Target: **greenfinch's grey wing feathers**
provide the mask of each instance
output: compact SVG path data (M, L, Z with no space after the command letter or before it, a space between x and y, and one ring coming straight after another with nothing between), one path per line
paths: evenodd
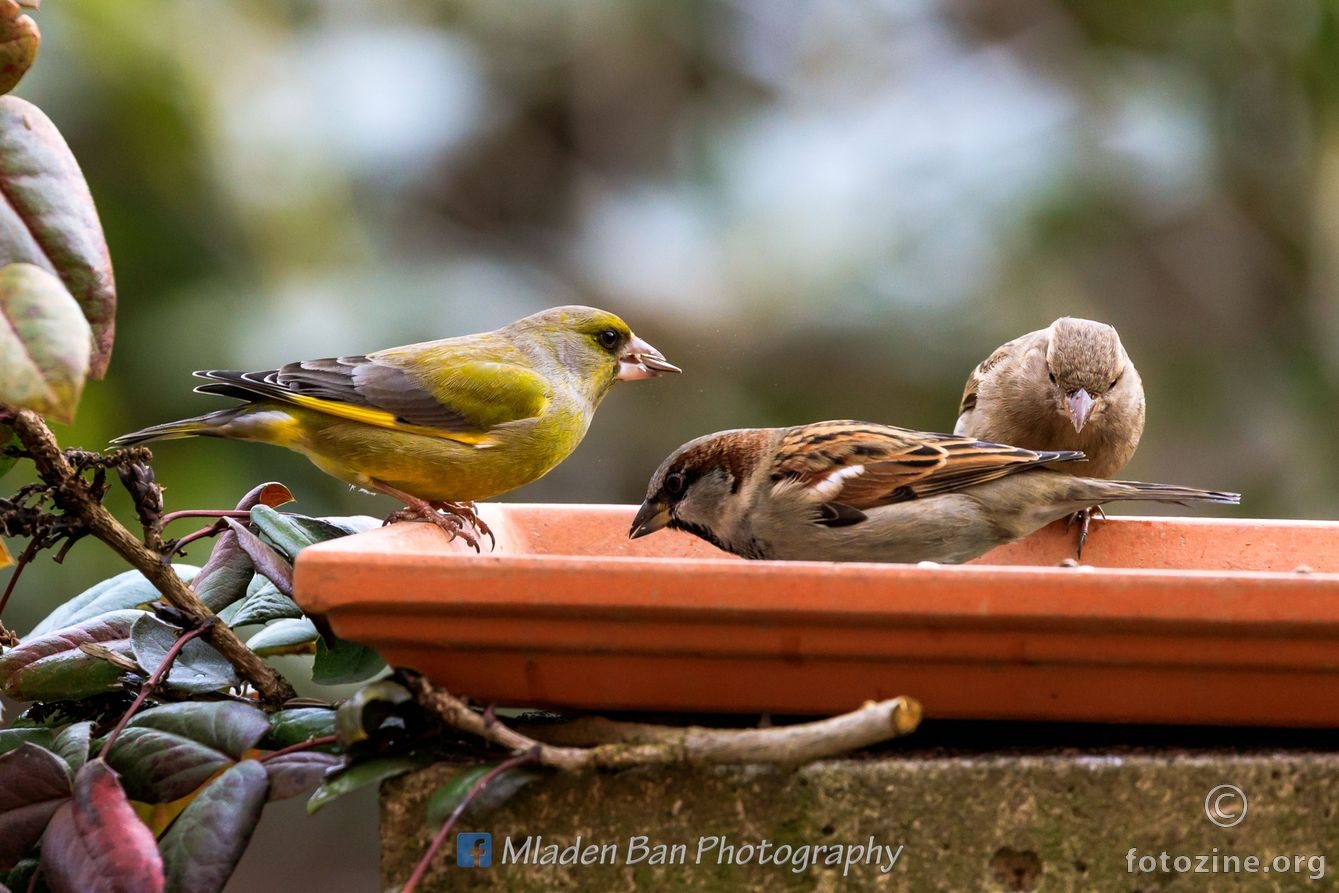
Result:
M816 501L835 503L861 509L962 489L1038 465L1083 459L1082 452L1038 452L961 437L858 422L819 423L790 430L782 440L771 477L780 486L798 485L808 489Z
M374 356L349 356L289 363L279 369L257 372L206 370L195 374L211 382L195 389L199 392L253 400L257 398L272 399L387 428L412 428L442 435L481 435L500 424L538 416L546 404L547 383L537 373L510 363L468 361L451 368L433 370L454 386L437 390L451 395L447 398L438 397L431 383L413 372Z

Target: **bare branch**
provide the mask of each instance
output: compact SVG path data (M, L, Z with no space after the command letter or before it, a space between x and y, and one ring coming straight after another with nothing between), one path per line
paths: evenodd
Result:
M682 764L697 765L761 762L793 765L833 756L911 733L919 724L923 710L917 701L907 696L866 704L855 711L815 722L759 729L677 728L618 722L602 719L582 720L580 740L599 742L589 747L575 747L544 743L474 710L451 693L435 687L420 675L407 679L417 701L453 727L478 736L517 754L536 749L539 764L567 770L618 769L644 765ZM536 729L534 733L552 735L560 726Z
M53 501L66 515L77 517L96 536L150 580L167 601L193 619L196 626L206 626L214 616L195 594L159 556L138 540L102 505L89 484L68 461L40 416L28 410L17 412L12 424L24 447L31 456L42 480L50 487ZM256 655L223 623L213 623L207 635L210 642L269 703L279 703L295 695L291 686Z

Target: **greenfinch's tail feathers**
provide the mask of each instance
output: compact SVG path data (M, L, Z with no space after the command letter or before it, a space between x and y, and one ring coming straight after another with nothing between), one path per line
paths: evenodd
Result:
M110 441L111 445L120 447L137 445L142 443L159 440L178 439L196 436L224 436L219 432L224 426L233 421L245 406L213 412L199 416L149 427L116 437Z

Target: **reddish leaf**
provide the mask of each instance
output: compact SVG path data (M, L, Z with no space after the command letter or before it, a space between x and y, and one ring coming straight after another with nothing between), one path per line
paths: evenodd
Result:
M29 743L0 757L0 871L8 871L38 843L52 815L71 796L71 785L68 771L62 760L54 754L34 744Z
M16 262L0 266L0 403L26 408L68 424L74 417L90 369L91 333L80 307L59 278L41 267L30 263Z
M27 641L0 656L0 681L6 694L18 700L33 701L76 699L104 692L114 687L123 670L81 650L79 645L99 643L119 653L130 655L129 633L134 621L144 614L140 610L127 609L109 612L97 618Z
M157 730L127 726L104 758L121 774L126 791L135 800L150 804L171 802L189 794L222 769L231 766L236 760L221 752L186 738Z
M0 263L29 262L59 276L82 310L93 331L93 354L89 375L100 379L108 364L114 338L115 286L109 254L93 200L78 164L54 124L35 106L12 95L0 97L0 191L8 200L0 204Z
M250 530L230 517L226 521L231 531L237 538L238 545L251 559L258 573L271 581L282 594L291 597L293 568L291 564L276 550Z
M162 849L167 878L167 888L175 893L212 893L222 890L246 847L264 806L269 783L266 769L255 760L246 760L230 769L209 785L192 801L163 838Z
M266 734L270 723L263 712L247 705L231 702L210 703L186 702L147 710L132 719L105 757L122 775L126 789L135 799L149 803L170 802L188 794L220 770L230 766Z
M294 500L291 490L284 484L277 482L267 482L254 488L237 504L236 509L240 511L248 511L258 505L263 505L276 508Z
M165 886L162 860L151 832L136 816L119 783L116 773L100 759L86 764L76 777L73 800L61 806L52 818L42 842L41 862L44 877L55 893L160 893Z
M320 783L331 769L344 763L343 758L332 754L315 751L299 751L266 759L263 764L270 778L269 801L281 800L311 791Z
M30 16L20 14L22 5L16 0L3 0L0 4L0 93L7 93L15 87L35 60L40 43L40 35L36 24Z
M240 548L236 534L230 529L219 534L208 560L197 576L193 587L198 597L216 613L244 596L255 569L250 557ZM235 506L238 511L249 511L258 505L276 507L293 500L292 492L281 483L267 482L252 489Z

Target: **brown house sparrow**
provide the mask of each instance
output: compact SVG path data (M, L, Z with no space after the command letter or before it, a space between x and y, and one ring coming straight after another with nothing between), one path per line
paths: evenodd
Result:
M634 539L667 527L692 533L726 551L757 559L958 563L977 557L994 547L1021 538L1052 521L1107 501L1142 499L1177 502L1202 501L1236 504L1240 495L1160 484L1112 481L1075 476L1050 469L1049 464L1081 460L1084 454L1071 451L1034 451L954 435L929 433L859 421L827 421L792 428L744 429L721 432L693 440L670 455L653 476L629 535Z
M1078 450L1088 458L1084 466L1056 470L1095 477L1111 477L1127 464L1140 441L1145 419L1145 400L1141 380L1112 326L1090 320L1062 317L1045 329L1032 332L1004 344L973 370L967 380L954 433L1014 445L1033 450ZM1090 511L1081 517L1080 552L1087 535Z

